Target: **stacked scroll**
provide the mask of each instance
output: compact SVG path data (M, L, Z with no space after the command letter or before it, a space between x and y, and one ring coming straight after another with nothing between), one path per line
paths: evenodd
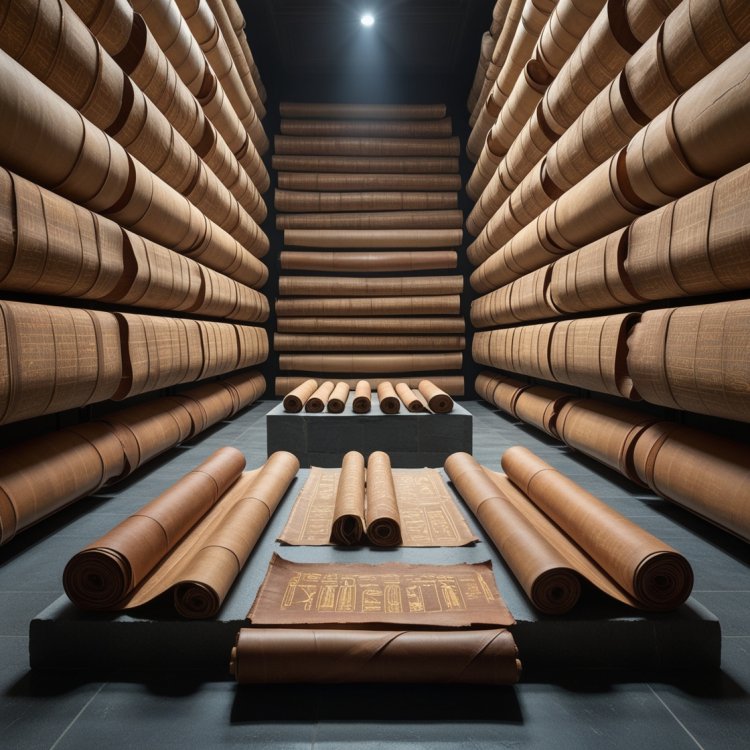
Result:
M750 470L747 444L663 419L646 412L596 399L581 398L569 391L529 383L487 371L480 374L476 381L476 390L480 396L503 411L539 429L638 483L750 542Z
M281 103L281 135L276 136L273 165L279 174L275 200L278 227L284 233L274 349L280 353L280 370L314 374L331 373L351 377L460 371L465 340L460 307L463 277L454 273L462 237L462 213L458 208L458 139L452 136L452 124L444 105L350 105ZM294 386L284 378L277 385L281 396ZM462 378L448 386L454 395L462 393Z
M257 326L269 317L267 298L258 291L267 282L268 270L260 258L268 252L268 240L259 227L267 212L261 195L270 181L260 156L269 144L259 120L264 114L262 85L244 36L242 16L234 0L153 0L98 2L94 0L17 0L2 11L0 25L0 289L25 299L0 303L0 423L13 422L113 398L119 399L227 373L263 362L269 353L266 332ZM141 314L131 308L162 311L164 317Z
M485 96L479 98L468 152L478 162L466 190L476 201L466 226L475 237L467 252L476 267L469 281L480 297L472 303L472 323L487 330L474 336L473 359L491 367L621 397L716 417L750 421L750 305L745 292L750 286L750 268L745 250L750 230L745 196L750 182L750 142L742 136L750 123L750 6L738 0L688 0L647 3L634 0L564 0L554 3L511 1L500 37L507 43Z

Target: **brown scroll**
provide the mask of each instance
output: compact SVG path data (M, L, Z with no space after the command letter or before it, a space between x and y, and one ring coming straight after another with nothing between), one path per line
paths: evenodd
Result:
M387 354L281 354L279 358L279 366L281 370L309 372L364 373L398 373L428 371L460 370L462 365L462 353L419 353L415 354L389 353Z
M452 123L450 117L433 120L370 120L314 119L282 119L280 123L280 132L285 135L338 137L347 136L363 137L368 136L394 138L438 138L452 136Z
M291 171L321 173L386 174L394 173L403 174L446 174L457 173L459 169L459 160L454 157L381 157L347 156L275 155L271 158L273 168L280 171Z
M335 387L330 396L327 403L327 411L331 413L342 413L344 409L349 396L350 390L348 383L344 382L338 382Z
M419 383L419 391L428 403L430 410L436 413L447 413L453 410L453 400L449 395L439 388L431 380L424 380Z
M440 210L457 209L457 192L422 191L396 192L375 191L363 192L328 192L294 191L276 189L274 203L277 211L290 212L370 212Z
M384 381L377 385L377 392L380 410L385 414L397 414L400 410L400 402L392 383L388 381Z
M398 546L402 541L400 522L400 516L396 499L396 494L389 456L380 450L369 455L367 466L367 502L365 518L368 538L373 545L381 547L391 547Z
M359 156L428 156L455 157L459 155L460 149L458 137L438 138L388 138L366 137L359 138L343 137L311 137L276 135L274 139L275 153L282 155Z
M295 388L284 397L283 402L284 410L291 413L297 413L301 411L309 399L318 388L318 384L316 380L312 379L308 379Z
M330 381L325 381L311 394L305 404L305 411L309 413L320 413L324 411L327 402L335 387L334 383Z
M281 102L279 106L281 118L318 119L322 118L339 119L381 119L385 120L410 119L443 119L446 115L446 104L368 104L346 103L311 103Z
M279 256L282 270L353 272L373 271L392 272L447 269L456 269L458 253L454 250L418 250L411 251L294 251L282 251Z
M231 653L230 671L239 684L292 683L443 683L505 685L515 684L520 678L521 664L513 637L509 631L489 629L452 632L432 631L385 631L326 629L243 628L239 632L236 644Z
M365 462L364 457L360 452L350 451L344 455L335 495L335 502L331 527L330 542L335 545L348 546L354 546L360 543L366 532L365 509Z
M488 371L483 371L477 377L475 384L475 390L480 397L509 414L515 417L515 406L520 395L525 390L531 386L527 383Z
M582 579L587 580L609 596L634 608L658 611L675 609L687 599L692 588L693 577L690 565L679 553L607 506L522 447L507 450L503 462L509 472L508 477L484 470L469 454L454 454L447 459L445 468L458 490L475 513L536 608L548 614L564 614L577 603Z
M476 541L476 537L472 534L438 471L434 469L396 469L391 471L401 523L402 546L419 547L452 547L463 546ZM342 470L313 467L308 478L293 507L286 525L279 538L283 543L300 546L321 546L331 543L331 530L336 518L335 507ZM366 493L365 504L369 497Z
M461 245L463 237L462 229L374 229L370 230L360 229L289 229L284 231L284 241L289 246L300 247L347 248L423 248L456 247Z
M709 433L672 423L659 422L642 432L635 444L634 463L639 478L654 491L745 540L750 542L750 468L748 464L748 445Z
M452 315L460 312L460 295L435 295L433 296L405 297L389 297L367 298L347 297L304 299L278 299L274 307L278 317L307 317L311 316L334 317L346 316L371 318L375 316L400 315Z
M426 174L392 173L379 173L291 172L279 172L278 177L278 185L281 189L305 191L341 191L351 192L374 191L425 191L445 193L455 193L461 189L461 179L459 174L440 173Z
M460 375L431 375L430 380L450 394L456 396L464 396L464 378ZM282 397L301 384L307 379L302 376L278 376L274 382L275 395ZM393 379L385 377L369 377L365 380L358 378L341 378L341 382L347 382L351 389L355 389L359 383L363 382L376 387L378 383ZM425 376L416 375L399 378L411 388L417 388L420 381ZM367 391L363 390L361 395L367 395Z
M574 394L545 386L541 385L523 387L515 398L514 407L514 414L519 419L542 430L553 437L560 439L556 429L557 418L563 405L569 401L575 398Z
M315 296L330 297L333 292L342 297L353 297L453 295L462 293L463 287L463 277L459 275L451 276L363 277L291 276L281 276L279 280L279 294L283 296Z
M692 569L686 559L672 548L614 510L525 448L516 446L504 452L501 463L508 476L549 519L576 544L624 591L642 608L653 610L672 610L684 602L690 594L693 583Z
M401 317L371 317L354 319L348 318L277 318L277 331L287 333L345 334L354 332L361 334L463 334L465 330L465 322L460 316L453 317Z
M175 607L181 615L191 618L207 618L215 615L282 497L299 469L299 463L293 455L285 452L275 452L259 470L243 474L244 458L236 449L223 448L140 511L124 521L103 537L74 556L65 567L63 582L67 595L80 608L94 610L124 610L144 604L171 589L174 593Z
M353 563L299 563L285 560L274 553L264 580L248 615L249 620L256 626L366 625L370 626L395 625L415 628L424 627L506 627L516 623L496 587L491 563L444 565L417 565L398 563L371 564Z
M427 411L428 409L427 402L419 391L415 392L405 382L398 382L395 387L395 392L409 412L417 413Z
M369 413L371 408L371 387L369 382L365 380L361 380L356 383L354 398L352 404L352 409L354 413L359 414Z
M276 219L276 228L282 230L401 230L415 230L422 229L434 231L438 229L450 229L459 230L463 223L463 213L459 210L442 210L402 211L393 211L277 214Z

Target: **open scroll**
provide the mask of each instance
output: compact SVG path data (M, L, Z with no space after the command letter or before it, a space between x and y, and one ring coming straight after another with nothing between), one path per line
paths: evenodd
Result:
M378 546L445 547L464 546L477 540L468 527L454 499L437 470L433 469L392 469L373 452L365 472L363 456L355 451L345 454L341 469L312 468L308 479L299 495L279 540L287 544L317 546L332 544L342 545L371 544ZM395 507L391 499L395 493Z

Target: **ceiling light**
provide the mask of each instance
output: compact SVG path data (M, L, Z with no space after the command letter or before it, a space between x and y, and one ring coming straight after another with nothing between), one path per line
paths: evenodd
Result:
M366 27L371 27L374 25L375 19L372 13L367 12L362 15L360 19L361 24Z

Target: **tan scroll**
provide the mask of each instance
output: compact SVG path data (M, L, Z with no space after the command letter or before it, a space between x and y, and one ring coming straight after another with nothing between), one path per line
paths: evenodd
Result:
M330 413L341 413L343 412L350 393L350 389L348 383L344 382L338 382L331 394L327 403L327 411Z
M296 387L284 396L283 402L284 410L293 413L297 413L301 411L309 399L318 388L318 384L316 380L312 379L308 379Z
M430 410L436 413L447 413L453 410L454 403L451 397L430 380L424 380L419 383L419 391L428 403Z
M73 557L66 567L63 578L66 593L79 608L97 610L124 610L144 604L170 589L174 592L175 607L181 615L191 618L209 618L215 615L282 497L299 469L299 463L293 455L285 452L274 453L260 469L242 475L245 461L241 453L234 448L222 448L150 503Z
M242 628L231 654L230 671L239 684L296 683L444 683L508 685L519 681L521 667L514 639L508 630L484 629L453 632L433 631L384 631L328 629Z
M524 448L517 446L506 451L502 461L508 477L488 471L467 454L454 454L446 460L446 470L457 488L482 524L537 609L548 614L565 614L577 603L582 581L586 580L613 598L634 608L658 611L675 609L687 599L692 588L693 576L689 563L676 551L615 511Z
M367 564L356 563L352 564L300 563L288 561L274 554L264 581L248 615L251 622L256 626L335 625L400 625L412 627L434 627L459 628L476 626L493 627L506 627L516 623L496 587L491 563L444 565L416 565L399 563Z
M305 411L309 413L319 413L324 411L327 402L335 387L333 381L325 381L311 394L305 404Z
M333 520L331 524L330 539L331 544L343 546L354 546L360 544L366 532L365 507L365 463L364 456L356 451L350 451L344 455L335 493L335 500L333 510Z
M398 382L395 387L396 393L409 412L417 413L427 411L429 408L426 400L421 392L412 390L405 382Z
M371 386L369 382L365 380L356 381L355 389L355 393L352 404L352 410L357 414L369 413L371 406Z
M380 410L386 414L395 414L400 412L400 401L391 381L385 381L377 385L377 392Z
M402 546L419 547L449 547L464 546L476 541L438 471L434 469L392 469L392 475L401 526ZM279 540L290 545L322 546L330 543L332 525L335 518L335 504L343 470L312 467L309 477L298 497Z

